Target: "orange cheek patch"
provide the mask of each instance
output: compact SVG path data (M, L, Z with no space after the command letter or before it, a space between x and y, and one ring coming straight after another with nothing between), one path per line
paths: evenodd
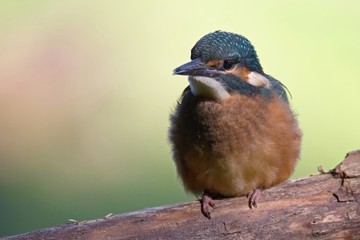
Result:
M217 59L213 59L215 60L211 60L206 63L206 65L212 68L218 68L222 65L222 61Z

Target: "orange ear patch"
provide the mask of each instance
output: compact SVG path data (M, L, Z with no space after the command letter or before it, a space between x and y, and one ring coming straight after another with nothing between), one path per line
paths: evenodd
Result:
M249 75L251 71L248 68L244 67L241 66L241 67L236 66L236 67L228 71L230 73L234 75L235 75L242 80L247 82L249 78Z
M240 66L241 67L236 67L228 72L235 75L242 80L252 85L257 87L261 87L270 88L271 86L270 82L266 77L259 73L252 71L251 72L248 68Z

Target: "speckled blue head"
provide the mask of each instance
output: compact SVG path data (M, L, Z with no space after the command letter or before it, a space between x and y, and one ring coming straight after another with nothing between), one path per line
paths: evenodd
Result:
M216 31L206 35L199 40L191 50L191 60L200 59L205 62L216 59L227 59L232 58L237 59L240 64L245 67L252 71L263 73L263 71L258 58L255 50L253 46L249 40L243 36L238 34L221 31Z
M265 96L271 96L272 91L287 102L287 98L284 85L273 77L264 73L256 52L253 46L248 39L238 34L220 31L216 31L206 35L199 40L191 50L191 61L180 66L174 69L173 73L177 75L187 75L192 93L197 96L202 96L211 97L217 99L224 99L231 94L235 93L255 95L256 94L261 94Z

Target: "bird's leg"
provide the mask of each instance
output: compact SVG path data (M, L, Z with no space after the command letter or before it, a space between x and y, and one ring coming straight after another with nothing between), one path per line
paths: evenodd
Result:
M257 207L257 201L259 200L261 193L261 189L257 188L258 189L255 189L248 193L247 196L249 199L249 208L252 209L252 207Z
M203 193L201 201L201 210L205 217L208 217L206 218L211 219L211 214L210 207L215 208L215 204L212 198L210 193L209 193L205 190Z

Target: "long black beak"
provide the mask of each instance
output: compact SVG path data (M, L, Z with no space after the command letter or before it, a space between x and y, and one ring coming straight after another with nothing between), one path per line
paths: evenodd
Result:
M182 75L197 76L214 77L217 75L219 75L219 71L218 70L209 68L208 66L199 59L195 59L191 61L180 66L175 69L174 68L173 74L176 75Z

